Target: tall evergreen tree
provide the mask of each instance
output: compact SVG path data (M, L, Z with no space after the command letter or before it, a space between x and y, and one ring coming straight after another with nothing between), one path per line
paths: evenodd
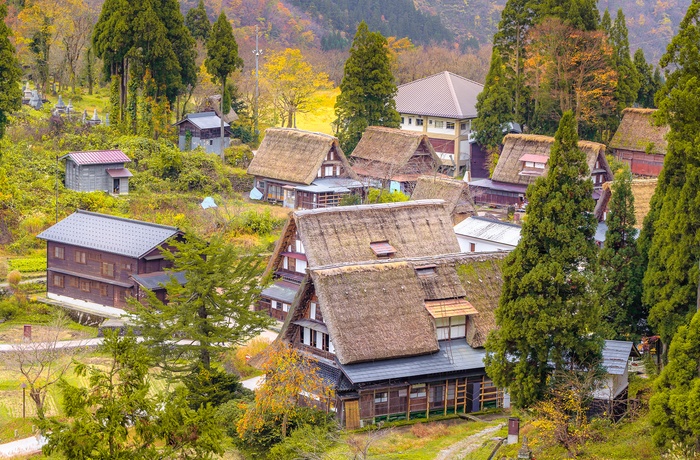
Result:
M640 86L637 94L636 103L643 108L655 108L654 97L656 93L660 88L660 76L658 72L658 68L654 69L653 65L647 63L643 51L640 47L634 54L633 61L640 79ZM656 75L654 72L656 69Z
M611 36L612 26L612 21L608 8L606 8L603 15L601 19L601 30L605 31L606 36L610 37Z
M475 138L478 143L487 148L491 155L498 155L498 150L503 138L503 124L512 121L512 101L505 83L503 66L498 49L494 48L491 59L490 67L483 90L477 97L476 109L478 115L473 124L473 129L476 133Z
M634 198L631 187L632 175L628 167L615 174L607 219L607 229L604 248L599 253L600 294L604 320L603 325L606 338L614 339L629 337L629 334L640 332L640 321L645 320L648 312L641 309L641 279L643 275L636 240L634 205Z
M640 86L639 76L636 68L632 61L629 45L628 34L625 17L621 9L618 9L617 16L610 30L609 40L613 48L613 55L614 67L618 74L618 82L614 97L617 101L618 114L620 115L623 109L630 106L635 102Z
M600 356L601 342L593 334L599 320L599 307L592 297L588 273L595 260L595 244L593 238L597 222L593 214L594 202L592 198L593 187L585 155L579 148L576 122L572 112L568 111L563 115L551 150L548 173L529 187L526 194L529 203L520 241L517 247L505 260L503 289L496 316L499 329L491 333L487 342L486 371L497 386L508 388L515 406L526 406L544 396L548 377L553 368L556 372L574 364L581 369L596 364Z
M21 108L21 101L22 95L20 85L20 81L22 73L21 68L17 59L14 47L9 38L12 33L11 29L5 24L5 18L7 15L7 6L4 4L0 4L0 139L4 134L5 128L8 123L8 114Z
M211 25L204 4L203 0L199 0L198 6L189 10L185 18L185 25L189 30L193 38L204 41L208 39L211 29Z
M696 449L700 443L700 376L697 371L700 367L700 311L693 316L689 324L679 327L671 342L668 363L654 383L655 390L650 402L650 419L654 427L653 440L658 446L668 446L674 441Z
M229 75L235 70L243 67L243 61L238 55L238 46L234 36L232 27L223 11L222 11L217 20L214 24L207 45L207 56L205 63L207 70L212 76L214 83L218 82L221 86L221 111L222 115L229 111L224 109L224 103L226 88L226 82ZM224 161L224 120L221 116L220 147L220 154L222 162Z
M195 48L196 42L189 30L185 25L183 16L180 9L178 0L158 0L159 16L167 32L166 37L170 42L180 70L164 79L156 75L156 70L152 68L152 73L157 85L165 85L165 95L172 106L177 96L185 93L188 85L196 86L197 80L197 66L196 61L197 53Z
M350 155L359 141L365 129L370 126L383 126L395 128L400 127L400 117L396 109L395 97L397 90L392 73L386 38L378 32L370 32L364 21L359 24L350 50L350 54L344 66L344 75L340 85L341 92L336 101L335 108L339 141L342 149L346 155Z
M699 275L698 262L700 258L700 207L697 202L700 195L700 145L698 134L700 123L700 108L697 103L700 98L700 42L697 38L700 34L700 0L693 0L680 26L678 34L673 38L660 62L663 67L668 69L666 83L656 95L659 121L669 124L670 131L667 137L668 149L655 193L652 199L650 211L645 220L640 239L640 248L647 250L647 265L643 283L643 302L650 310L649 323L661 336L665 344L669 343L679 325L687 322L696 309L697 284Z

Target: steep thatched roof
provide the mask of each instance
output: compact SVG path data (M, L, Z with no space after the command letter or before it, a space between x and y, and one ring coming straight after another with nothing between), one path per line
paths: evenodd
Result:
M342 163L344 169L348 175L354 179L358 178L352 171L346 158L339 146L337 138L326 134L316 133L287 128L271 128L266 131L265 136L248 168L248 174L256 176L309 185L317 177L317 173L329 151L333 149L335 153L334 158Z
M310 271L326 325L332 338L338 360L343 364L419 355L435 352L439 349L434 325L424 305L422 288L412 266L405 262L349 266Z
M441 199L445 201L447 210L451 215L460 214L474 214L474 203L469 190L468 184L463 181L433 176L421 176L418 180L415 188L411 196L411 200L437 199Z
M432 157L434 165L442 164L430 142L427 135L419 132L414 132L392 128L372 126L366 129L351 156L355 160L359 159L371 162L380 163L394 169L396 171L405 166L420 147Z
M650 209L650 202L658 183L658 179L634 179L632 182L632 192L635 200L634 204L636 221L636 227L641 229L644 220Z
M554 138L549 136L522 134L507 134L504 139L504 145L497 164L492 176L492 180L512 184L528 185L535 182L538 176L526 175L520 175L521 167L520 158L527 154L549 157ZM587 155L587 162L590 172L594 169L597 160L606 171L608 176L605 180L613 180L613 175L605 157L605 148L603 144L587 141L579 141L578 146ZM548 164L543 171L548 171Z
M657 111L653 109L628 108L623 111L623 118L618 128L610 142L610 147L614 149L619 149L665 155L667 148L667 142L665 137L669 130L669 126L654 126L653 114Z
M469 320L473 322L473 327L468 327L467 341L471 347L476 348L483 347L490 332L496 328L495 313L501 294L503 282L502 273L503 260L508 254L491 254L489 258L475 259L465 259L458 267L457 271L466 292L466 300L470 302L479 313L475 315L471 315Z
M306 252L308 263L310 268L339 263L353 263L377 260L377 256L370 247L370 243L387 242L395 249L394 258L433 256L459 252L459 245L452 229L452 220L445 208L443 200L421 200L396 203L350 206L301 211L295 212L293 216Z
M605 182L602 186L600 197L597 201L594 210L594 215L599 223L604 221L606 209L612 196L612 182Z

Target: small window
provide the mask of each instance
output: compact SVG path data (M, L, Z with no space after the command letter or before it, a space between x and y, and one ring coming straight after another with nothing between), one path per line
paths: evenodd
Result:
M466 123L461 123L460 125L460 129L461 131L465 131L467 129L466 127Z
M123 263L122 262L121 267L122 270L131 271L131 263Z
M470 243L470 252L475 252L476 250L476 248L475 243Z
M82 291L86 292L90 292L90 282L86 280L81 280L80 283L80 287Z
M411 388L411 392L410 397L411 399L418 398L424 398L426 395L426 391L425 384L419 384L417 385L413 385Z
M317 303L315 302L311 302L310 305L310 311L309 318L313 320L317 319L316 318L317 308Z
M434 125L436 129L443 129L445 125L445 122L440 120L436 120Z
M283 312L288 312L290 307L290 305L286 303L284 303L283 302L282 307Z
M408 118L408 125L412 125L412 118Z
M421 118L417 118L416 121L416 126L423 126L424 124L424 120Z
M106 284L101 283L100 286L100 292L101 296L106 297L108 296L108 285Z
M113 263L103 262L101 268L101 272L103 276L112 277L114 277L114 265Z
M69 283L70 287L77 288L79 288L79 279L76 277L71 277L73 276L69 277Z
M386 392L377 392L379 393L375 393L375 395L374 400L375 404L382 403L386 403L388 400L388 393Z
M334 167L332 166L326 166L324 172L326 177L333 176L334 174Z
M455 126L455 123L453 122L446 122L446 129L449 129L454 130Z
M434 265L430 265L428 266L416 267L416 272L419 277L429 277L435 275L436 273L435 268L437 267Z
M209 144L210 146L213 145L213 140L209 140Z
M64 258L64 247L56 246L54 246L54 251L53 255L55 259L59 259L63 260Z
M404 117L401 117L401 124L404 124L405 122L405 121Z
M64 276L62 275L53 274L53 286L61 288L65 287L64 286Z
M395 248L386 241L380 241L376 242L370 242L370 249L374 252L377 257L392 257L396 252Z
M85 264L87 263L86 256L86 252L77 250L74 254L74 260L76 263Z
M99 253L93 252L89 252L88 255L88 260L95 261L100 261L101 259L101 254Z

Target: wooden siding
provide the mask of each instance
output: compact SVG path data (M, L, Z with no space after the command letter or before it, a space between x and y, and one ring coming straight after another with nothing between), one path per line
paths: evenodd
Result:
M631 172L636 175L654 177L658 177L663 166L665 156L656 154L648 154L641 152L619 149L615 149L615 158L630 165Z
M65 183L66 188L77 191L85 192L98 191L103 191L109 193L113 193L113 178L107 173L107 169L118 169L124 167L124 163L103 164L93 165L78 165L69 158L66 160ZM128 192L128 185L124 186L128 181L128 177L120 180L121 188L120 193L124 193Z

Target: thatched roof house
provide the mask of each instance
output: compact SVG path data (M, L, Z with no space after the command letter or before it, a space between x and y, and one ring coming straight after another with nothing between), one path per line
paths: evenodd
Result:
M411 200L442 199L445 203L446 209L452 216L454 225L458 223L470 216L474 215L474 203L469 190L468 184L462 181L432 175L432 176L425 175L418 178L415 188L411 196Z
M618 128L610 142L610 147L613 151L616 158L629 164L634 174L657 177L662 167L667 148L666 136L670 129L668 125L660 126L656 125L653 118L656 109L628 108L623 111L623 118Z
M400 183L402 191L411 191L419 175L436 172L441 163L426 134L384 127L367 127L362 137L351 156L354 171L374 186L386 186L386 182L393 181Z
M491 178L473 181L469 183L476 203L505 205L522 204L527 186L535 182L537 178L546 174L548 170L548 161L554 138L549 136L522 134L507 134L504 139L503 147L496 167ZM587 162L595 189L599 190L603 183L613 179L613 175L605 157L605 148L603 144L587 141L579 141L578 146L586 154ZM599 192L594 192L594 198L598 200Z
M255 187L266 201L283 203L285 207L307 209L337 206L340 195L362 188L357 176L352 170L335 137L329 135L287 128L270 128L266 132L265 136L248 168L248 174L255 176Z

